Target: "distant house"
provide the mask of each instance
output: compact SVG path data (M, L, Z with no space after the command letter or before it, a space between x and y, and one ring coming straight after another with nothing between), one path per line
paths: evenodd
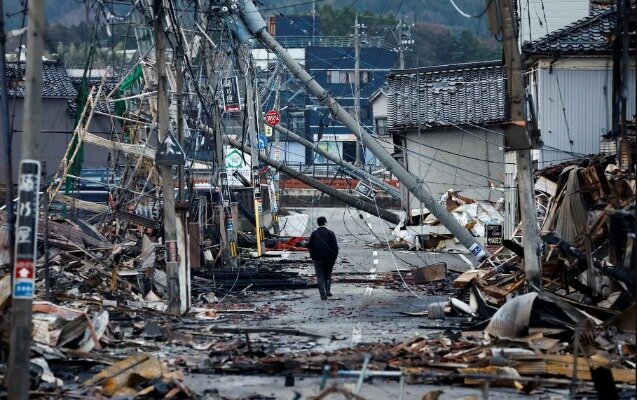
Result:
M373 132L379 142L389 153L393 153L394 149L393 143L388 129L387 122L388 101L387 94L387 90L386 86L382 86L373 93L369 98L369 105L371 110L373 122Z
M46 169L47 175L52 175L58 168L72 136L75 114L75 103L77 92L70 79L63 64L57 61L43 61L42 74L42 112L40 116L33 116L41 121L41 132L39 137L40 159ZM18 170L17 166L21 158L21 148L24 112L24 97L26 92L25 79L25 62L8 62L6 71L9 103L10 128L12 133L12 141L13 181L17 179ZM105 150L92 145L85 145L85 167L100 167L106 165L107 155Z
M310 46L306 48L305 68L323 88L329 91L345 110L354 115L354 70L355 64L354 49L350 47L326 47ZM312 97L307 97L306 113L305 114L306 134L309 139L316 142L320 141L326 150L342 157L345 161L354 162L356 157L356 136L343 125L330 117L327 109L319 104ZM397 56L395 52L380 47L362 47L361 51L360 72L360 123L365 129L372 131L374 127L369 101L370 96L385 83L386 77L394 64ZM374 162L374 155L366 151L365 160L367 164ZM306 154L306 163L311 163L314 159L313 153L309 150Z
M508 112L505 71L500 61L493 61L430 67L408 70L397 70L388 75L388 99L387 124L396 147L394 155L410 172L422 180L430 192L437 198L450 189L477 200L498 201L503 195L504 167L503 132L499 125L507 122ZM403 205L407 211L418 213L422 206L413 195L403 190Z
M611 41L615 25L616 13L612 7L592 6L588 15L581 19L535 40L523 44L522 49L525 60L525 68L528 72L528 85L535 101L534 105L542 140L544 145L539 154L539 167L545 166L584 154L599 153L602 136L610 132L612 128L612 71L613 67ZM636 82L635 33L631 38L631 54L628 67L627 119L631 120L636 111Z
M63 64L55 61L43 61L42 78L42 114L34 117L41 121L40 150L40 160L46 164L47 174L57 170L58 165L66 150L69 134L72 129L73 117L69 113L69 102L75 100L77 93L67 75ZM14 182L17 177L18 165L21 158L21 145L23 128L24 106L24 97L26 92L25 75L25 62L8 62L6 70L9 104L9 123L12 134L12 146L13 176Z

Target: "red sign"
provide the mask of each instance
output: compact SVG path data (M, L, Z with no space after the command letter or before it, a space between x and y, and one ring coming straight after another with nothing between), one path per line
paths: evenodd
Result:
M33 264L32 260L17 260L15 270L15 278L20 279L34 279L34 271Z
M281 120L279 112L275 110L269 110L265 115L265 120L268 125L273 126L277 125Z

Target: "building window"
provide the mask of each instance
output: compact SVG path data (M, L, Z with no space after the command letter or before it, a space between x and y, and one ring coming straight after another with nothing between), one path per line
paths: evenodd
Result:
M354 70L327 70L327 82L335 84L354 84ZM360 83L366 83L370 82L371 75L370 71L360 71Z
M381 117L383 118L374 118L375 133L378 135L384 136L388 135L387 118L385 117Z

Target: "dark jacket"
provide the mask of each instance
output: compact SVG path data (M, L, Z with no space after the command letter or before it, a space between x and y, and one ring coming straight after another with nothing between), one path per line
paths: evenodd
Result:
M309 248L310 256L314 260L321 260L325 259L330 260L334 260L337 258L339 249L335 235L332 231L323 226L321 226L312 233L309 239L308 250Z

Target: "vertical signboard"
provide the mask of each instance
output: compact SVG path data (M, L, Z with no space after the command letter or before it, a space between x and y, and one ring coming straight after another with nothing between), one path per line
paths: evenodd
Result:
M503 245L503 225L489 224L486 227L486 246L488 250L492 252L496 250Z
M223 97L224 103L224 112L236 112L241 110L239 91L238 79L235 75L231 77L226 77L222 78Z
M35 267L37 244L37 230L39 199L40 175L41 166L38 160L23 160L20 164L20 173L18 183L18 202L16 230L14 275L12 295L16 299L32 299L34 295Z

